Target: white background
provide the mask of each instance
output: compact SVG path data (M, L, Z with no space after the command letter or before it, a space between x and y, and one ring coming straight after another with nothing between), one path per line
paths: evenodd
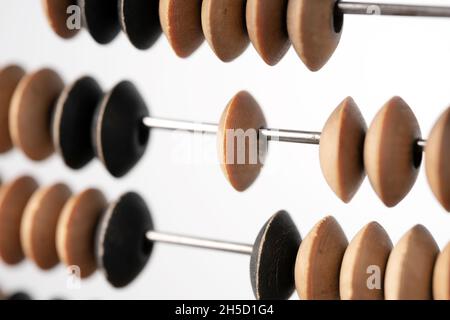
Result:
M191 57L185 60L176 57L163 35L151 50L141 52L133 48L124 35L120 35L110 46L98 46L84 30L75 40L66 41L58 39L48 26L39 1L21 0L3 0L0 15L0 64L19 63L30 71L49 65L59 71L68 84L84 73L96 77L106 90L122 79L131 79L141 91L155 116L214 122L218 120L229 99L240 90L249 90L261 103L270 127L320 130L331 112L346 96L353 96L369 124L382 105L393 95L401 95L412 107L426 136L437 118L450 102L450 19L436 19L346 16L343 35L338 49L328 64L319 73L311 73L303 65L292 48L276 67L266 66L252 47L234 62L225 65L216 58L206 43ZM341 224L350 240L368 221L378 221L386 228L394 243L410 228L417 223L423 224L431 231L441 248L450 240L450 217L435 200L429 189L423 169L413 190L401 204L392 209L385 208L372 190L367 178L352 203L345 205L334 195L323 179L319 164L317 147L286 144L272 144L265 168L257 182L246 193L238 193L229 186L215 160L216 147L214 138L209 139L203 148L212 160L191 164L179 160L179 151L195 141L188 135L154 131L146 154L136 169L122 180L112 179L96 160L80 172L69 171L56 156L42 163L29 162L18 150L0 157L0 173L4 182L24 173L31 173L44 185L64 180L77 192L92 185L102 188L110 200L129 190L139 191L150 204L158 229L252 243L263 223L280 208L291 213L304 236L320 218L333 214ZM86 298L191 299L252 299L247 257L199 250L157 245L149 264L140 277L126 289L114 290L99 273L83 282L81 290L74 291L66 289L66 270L60 266L49 272L40 272L30 261L11 268L0 263L0 285L7 293L22 288L41 300L57 296L74 299ZM450 0L433 0L435 4L446 5ZM428 4L430 2L408 0L403 2Z

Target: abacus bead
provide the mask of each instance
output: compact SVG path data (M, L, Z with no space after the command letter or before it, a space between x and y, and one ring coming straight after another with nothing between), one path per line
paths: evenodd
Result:
M372 185L375 191L386 206L392 207L398 204L409 192L413 186L417 178L422 156L421 150L417 146L417 141L421 139L421 132L416 118L409 106L399 97L394 97L386 103L376 116L368 130L366 137L364 149L364 162L367 174Z
M259 139L259 129L266 127L266 120L260 107L256 101L248 92L243 91L235 95L229 103L223 113L219 124L218 137L218 142L219 158L222 170L230 184L238 191L243 191L250 187L259 175L264 162L266 147Z
M391 253L387 264L385 276L385 296L386 300L427 300L432 299L432 277L435 260L439 252L439 249L434 239L427 229L421 225L417 225L404 235L393 249Z
M290 39L294 47L304 64L312 71L317 71L325 65L336 49L339 43L342 31L343 23L343 16L336 13L335 9L337 0L289 0L287 19L287 26Z
M433 274L433 298L436 300L450 300L450 244L448 244L442 251L439 255L436 261Z
M348 97L336 108L327 121L321 133L319 153L320 157L320 163L323 174L328 184L338 197L347 204L351 200L359 188L365 177L365 173L363 160L364 148L364 141L367 128L366 124L357 105L351 97Z
M425 164L428 181L431 189L438 200L445 209L450 212L450 152L449 148L450 144L450 108L448 108L442 115L436 123L427 139L425 151Z
M77 5L77 0L42 0L42 4L47 17L48 22L55 33L62 38L67 39L74 37L78 33L80 29L69 29L67 25L67 21L69 17L67 10L70 6Z
M120 27L118 15L118 5L117 1L80 0L78 1L78 5L80 6L82 14L83 22L93 39L100 44L106 44L111 42L117 35L120 31Z
M338 223L334 218L329 216L318 222L302 242L297 257L295 271L295 280L297 292L300 298L304 300L335 300L339 299L339 278L341 265L344 254L348 244L346 236Z
M246 23L250 40L258 53L267 64L272 66L277 64L284 56L290 47L290 42L287 31L286 22L287 8L288 0L247 0L246 15Z
M340 275L340 296L342 300L384 300L384 288L383 283L386 266L392 247L392 243L388 235L382 226L375 222L372 222L365 226L353 239L350 243L344 255ZM373 274L373 279L370 283L373 287L368 287L369 281ZM374 267L378 269L371 269Z
M204 34L207 41L219 59L225 62L230 62L242 54L249 45L249 39L246 27L245 18L246 0L204 0L202 6L202 25Z

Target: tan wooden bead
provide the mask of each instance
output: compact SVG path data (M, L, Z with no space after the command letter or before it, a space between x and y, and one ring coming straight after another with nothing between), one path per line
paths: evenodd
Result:
M277 64L284 56L290 47L290 42L287 30L287 21L286 17L288 0L247 0L246 15L246 21L249 37L256 50L262 58L267 64L272 66Z
M57 227L56 238L56 245L58 254L62 262L67 266L77 266L80 270L80 278L86 278L93 274L97 268L94 246L96 228L100 217L107 205L104 195L98 189L89 189L79 194L72 196L63 208Z
M364 162L367 174L373 188L385 205L391 207L397 205L409 192L412 188L416 180L420 166L422 154L417 147L417 141L421 139L421 132L416 118L409 106L399 97L394 97L386 103L376 116L368 130L365 141L364 152Z
M450 108L448 108L437 121L430 134L427 141L425 151L425 164L428 181L432 191L438 200L445 209L450 212L450 147Z
M436 263L434 268L433 279L433 298L436 300L450 300L450 242L442 251L437 258Z
M11 107L9 117L9 127L13 144L20 149L31 159L37 161L43 160L50 156L54 151L53 142L51 136L51 115L56 101L64 87L64 83L58 74L54 71L50 69L42 69L24 77L20 82L12 98Z
M201 14L202 0L160 0L159 13L163 31L176 54L180 57L188 57L203 43L204 39L201 22Z
M7 264L12 265L20 263L24 259L24 255L21 243L20 232L22 218L25 207L34 192L38 186L36 181L32 178L28 176L22 176L7 184L3 185L0 189L0 259Z
M350 202L362 183L365 177L365 173L363 160L364 148L364 141L367 128L365 121L358 107L352 98L348 97L336 108L327 121L321 133L319 153L320 157L320 163L323 174L328 184L338 197L346 203Z
M294 47L300 57L306 66L312 71L316 71L322 68L330 58L336 49L339 43L342 31L343 23L343 15L337 14L335 10L336 0L289 0L287 18L287 25L289 36Z
M21 227L21 239L24 252L29 259L35 262L38 267L44 270L51 269L59 263L59 259L56 249L56 229L59 217L65 204L71 196L71 190L64 184L59 183L51 186L42 188L35 192L29 201L24 211Z
M202 9L202 26L205 37L208 43L220 60L226 62L230 62L242 54L248 46L250 41L247 32L245 19L246 13L246 0L203 0Z
M432 299L432 277L435 260L439 252L439 248L429 231L423 225L417 225L404 235L393 249L389 258L386 269L385 280L385 298L388 300L427 300Z
M69 29L67 26L67 22L69 15L67 12L68 7L73 5L77 5L77 0L42 0L42 5L49 23L54 32L59 36L63 38L68 39L73 37L81 30L77 29Z
M263 113L260 107L256 101L248 92L243 91L235 95L229 103L223 113L219 124L218 137L218 149L221 166L226 178L235 189L239 191L243 191L250 187L259 175L265 158L266 150L266 144L259 139L259 129L266 127L266 121Z
M342 300L384 300L384 278L386 266L392 247L392 243L388 235L382 226L375 222L367 224L362 230L360 230L350 243L344 255L340 275L340 295Z
M340 298L339 289L339 277L343 256L348 244L346 236L338 223L333 217L330 216L323 219L318 223L314 227L302 242L298 252L295 269L295 280L297 292L301 300L336 300Z
M0 154L9 151L12 147L12 142L9 130L9 125L8 125L11 100L14 92L16 89L19 82L25 74L24 70L20 66L11 65L0 70L0 138Z

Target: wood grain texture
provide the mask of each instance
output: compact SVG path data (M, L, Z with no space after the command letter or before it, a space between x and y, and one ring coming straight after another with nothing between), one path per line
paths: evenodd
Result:
M385 298L388 300L428 300L432 299L432 278L435 261L439 252L439 248L429 231L423 225L417 225L404 235L393 249L389 258L387 265L385 277Z
M20 233L21 224L24 210L31 196L38 187L37 182L32 178L28 176L22 176L4 185L0 189L0 257L3 262L10 265L14 265L20 263L24 258L24 253L22 247Z
M420 166L422 154L417 147L417 141L421 139L421 132L416 117L408 105L399 97L394 97L387 102L377 114L367 132L364 149L364 162L367 174L373 188L385 205L391 207L397 205L409 192L412 188L416 180Z
M362 183L365 177L364 163L363 159L365 134L366 134L367 128L365 121L358 107L352 98L348 97L335 109L327 121L321 133L319 153L321 166L323 174L328 184L338 197L346 203L350 202Z
M434 269L433 278L433 298L436 300L450 300L450 242L442 251L438 256Z
M266 149L264 143L260 143L259 134L259 129L266 127L266 121L263 113L260 107L256 101L248 92L243 91L235 95L229 103L223 113L219 124L218 137L218 152L222 170L230 184L238 191L243 191L250 187L259 175L265 158Z
M339 278L342 260L348 244L346 236L338 223L333 217L330 216L323 219L318 223L314 227L301 243L296 262L295 273L295 280L297 292L301 300L337 300L340 298L339 287Z
M77 29L70 30L67 26L67 19L70 17L67 13L67 8L73 5L77 5L77 0L41 0L43 8L47 18L49 24L55 33L59 36L65 39L73 38L81 30Z
M342 31L343 16L339 16L335 17L335 8L336 0L289 0L287 18L287 26L290 39L296 51L306 66L312 71L317 71L323 67L328 61L336 49L339 43Z

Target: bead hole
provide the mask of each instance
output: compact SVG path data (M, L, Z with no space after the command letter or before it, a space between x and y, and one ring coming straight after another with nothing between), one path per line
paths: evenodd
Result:
M340 1L336 1L333 16L333 24L334 30L336 33L340 33L342 31L344 19L344 15L340 9L338 7L338 2Z

